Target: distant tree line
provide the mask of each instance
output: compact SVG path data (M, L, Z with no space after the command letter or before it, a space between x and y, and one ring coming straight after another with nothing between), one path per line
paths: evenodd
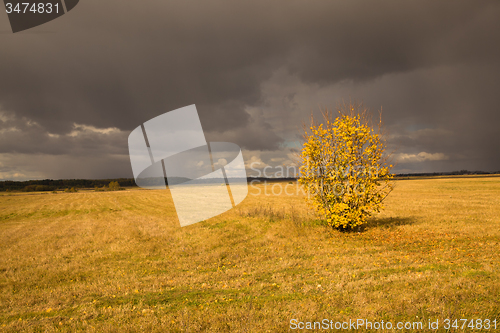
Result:
M94 187L95 191L116 191L125 190L125 188L121 187L118 181L111 181L108 186L104 185L104 186L100 188L97 186Z
M82 179L77 179L55 180L50 179L40 180L18 181L0 181L0 192L11 191L33 192L36 191L49 191L64 190L74 188L75 190L82 189L91 189L100 188L109 190L109 185L112 181L117 183L120 185L112 185L111 188L117 187L121 188L126 187L137 187L134 178L120 178L118 179L100 179L96 180ZM394 178L413 177L451 176L456 175L477 175L500 174L500 171L494 172L460 170L461 171L445 172L423 173L414 173L396 174ZM275 178L253 177L247 177L248 182L254 181L258 181L258 182L267 180L278 181L287 181L296 180L296 178Z
M400 174L396 174L395 177L422 177L441 176L465 175L479 175L496 174L500 174L500 171L494 172L477 171L459 170L461 171L444 172L422 173L412 173Z
M64 190L74 188L75 190L87 188L92 189L98 187L102 188L107 186L111 183L119 184L119 187L137 187L133 178L121 178L119 179L99 179L97 180L81 179L51 180L53 179L21 181L0 181L0 191L20 191L24 192L45 191L49 191Z
M445 172L423 173L405 173L395 174L395 178L416 177L422 177L443 176L466 175L489 175L500 174L500 170L495 172L475 171L461 170L459 171ZM249 183L253 181L258 182L262 182L271 180L274 182L294 181L298 179L294 177L271 178L261 177L247 177Z

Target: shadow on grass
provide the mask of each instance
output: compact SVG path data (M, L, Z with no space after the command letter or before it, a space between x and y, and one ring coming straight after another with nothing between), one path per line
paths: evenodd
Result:
M297 211L293 206L276 208L269 204L267 205L264 204L249 208L245 210L239 209L238 214L243 217L248 217L259 218L269 222L276 222L284 220L288 220L292 222L294 226L299 228L308 227L323 226L327 228L331 228L325 220L318 219L316 215L310 211L306 214ZM391 229L399 226L415 224L417 220L413 217L393 217L379 218L373 217L368 219L366 224L352 228L333 228L341 232L350 233L364 232L370 229L377 228Z
M348 233L357 233L364 232L371 229L378 228L388 229L392 229L399 226L407 225L411 225L416 223L416 219L412 217L399 217L379 218L375 218L371 217L373 218L368 219L367 223L363 225L352 228L344 229L337 229L338 231Z
M398 226L409 225L416 223L416 219L412 217L389 217L387 218L370 218L366 224L362 226L360 231L365 231L374 228L393 228Z

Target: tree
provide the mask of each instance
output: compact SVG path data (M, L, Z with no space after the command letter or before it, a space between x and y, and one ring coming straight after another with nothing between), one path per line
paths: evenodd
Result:
M304 125L304 143L299 157L301 166L299 182L304 186L307 194L307 201L326 222L335 229L344 230L350 230L357 226L364 224L373 212L379 212L383 207L382 202L393 189L392 176L389 169L393 167L388 162L389 156L385 155L386 145L382 130L381 112L376 131L372 126L371 118L367 110L357 103L350 103L339 106L337 118L329 110L322 111L323 121L319 124L311 114L311 126Z
M108 186L110 191L116 191L120 190L120 186L118 182L116 181L111 181Z

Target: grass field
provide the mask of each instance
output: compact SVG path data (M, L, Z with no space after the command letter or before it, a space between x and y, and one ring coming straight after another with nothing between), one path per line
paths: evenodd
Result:
M364 231L352 233L333 232L309 214L302 196L265 196L262 186L260 196L250 194L237 208L209 220L180 229L169 192L132 189L127 191L32 194L5 194L0 196L0 331L10 332L27 331L41 332L82 330L100 332L147 331L170 332L289 332L291 318L304 322L326 319L337 321L368 319L373 321L410 322L436 320L463 318L497 319L497 330L500 331L500 177L397 180L395 189L386 201L386 210L374 217Z

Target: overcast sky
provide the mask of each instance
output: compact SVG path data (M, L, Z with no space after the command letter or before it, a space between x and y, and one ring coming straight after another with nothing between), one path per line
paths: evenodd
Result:
M0 179L79 178L105 178L132 177L127 145L128 134L140 124L162 113L196 103L207 141L232 141L242 147L247 166L254 162L274 166L291 163L290 156L299 145L299 129L310 113L322 107L334 108L343 100L356 99L376 113L382 107L390 146L399 162L394 172L423 172L467 170L500 171L500 1L427 1L335 0L165 1L82 0L70 13L43 25L13 35L6 13L0 12Z

